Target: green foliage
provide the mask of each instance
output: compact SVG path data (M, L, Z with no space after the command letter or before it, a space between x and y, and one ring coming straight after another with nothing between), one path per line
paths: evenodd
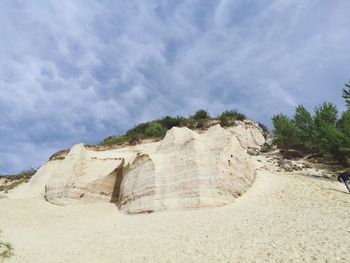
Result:
M336 126L338 119L338 111L335 105L328 103L324 103L320 106L315 108L314 123L315 127L314 142L315 150L323 154L326 158L327 157L331 156L331 153L327 154L325 150L326 148L328 149L330 148L325 146L329 140L331 140L330 134L335 135L334 129ZM336 144L332 143L333 147Z
M317 153L328 159L336 160L345 165L350 165L350 110L345 111L342 115L340 119L338 119L338 109L333 103L325 103L316 108L313 116L301 105L296 108L294 118L290 120L288 117L282 114L276 115L272 118L274 127L275 142L280 148L285 149L291 148L301 150L310 153Z
M116 145L122 144L126 142L128 142L130 137L125 135L120 135L122 136L110 136L104 139L100 144L103 145L111 145L118 144Z
M318 138L320 139L319 143L318 141L319 151L325 158L330 159L335 159L341 162L346 161L342 159L344 158L343 154L345 152L341 150L346 139L344 135L340 130L335 127L331 126L325 126L323 127L322 128L322 137Z
M340 119L337 124L338 129L340 130L343 135L342 138L341 146L339 147L339 151L338 155L340 155L340 160L342 163L346 163L350 164L350 109L343 113Z
M224 115L222 115L219 117L220 123L220 125L223 127L228 127L234 125L234 119L228 117Z
M174 117L167 116L157 121L160 123L161 123L164 128L167 129L167 130L172 128L173 127L181 126L181 125L186 119L186 118L178 116L174 118Z
M199 119L201 120L197 120L196 123L196 128L198 129L207 128L209 127L208 122L206 119Z
M337 126L346 136L350 138L350 109L344 112L343 113L337 124Z
M345 100L346 105L348 108L349 110L350 108L350 80L349 82L345 84L345 88L343 90L343 97Z
M149 137L161 137L165 135L166 131L166 129L158 122L155 121L150 123L145 131L145 135Z
M196 112L196 113L191 117L196 120L204 119L208 119L210 117L207 111L203 109L201 109L197 111Z
M294 122L299 143L301 148L306 151L312 152L314 147L315 141L314 139L315 137L314 121L312 116L309 111L307 111L305 107L301 105L300 105L295 108Z
M148 138L159 138L164 136L168 130L174 127L186 127L190 129L205 129L209 127L210 121L210 117L207 111L201 109L196 112L193 117L185 118L180 116L174 117L169 116L149 122L139 124L122 135L116 136L110 136L101 141L99 145L107 145L124 144L124 143L142 140ZM230 126L234 125L234 120L243 120L246 118L245 115L236 111L224 111L218 118L222 126Z
M4 178L6 179L4 184L0 185L0 191L4 191L5 193L23 183L27 183L34 174L36 173L37 169L33 168L29 168L29 169L24 170L17 174L7 175L0 175L0 177Z
M12 256L13 254L13 248L11 244L9 243L7 243L0 241L0 260L1 258L5 259L3 258L8 258Z
M298 138L297 137L297 133L294 122L287 117L286 115L280 114L278 115L274 115L272 119L274 127L274 142L278 147L283 149L284 150L288 150L296 145L297 145Z
M259 127L263 130L264 136L267 136L270 132L268 128L264 123L260 122L258 122Z
M184 120L181 124L181 126L182 126L186 127L190 129L194 129L197 128L197 120L196 120L192 118L188 118Z
M0 192L2 191L7 192L13 189L19 185L23 183L27 183L29 180L28 178L23 177L23 178L16 180L15 180L12 182L8 184L0 185Z
M34 175L37 171L37 169L32 167L30 168L22 171L18 174L17 175L17 176L30 177Z
M223 127L227 127L232 126L235 124L235 120L237 120L242 121L246 119L246 116L240 112L231 110L232 111L226 111L220 114L219 118L220 122L220 125Z
M234 110L229 110L231 111L226 111L221 114L220 117L223 116L235 119L235 120L239 120L242 121L246 119L246 116L244 114Z
M133 142L138 141L142 139L156 137L161 137L165 134L167 129L165 125L175 124L173 122L179 123L180 119L167 117L157 122L157 121L142 123L127 131L124 135L114 136L110 136L104 139L99 145L120 145L129 142ZM164 126L160 123L162 121L166 122Z
M126 136L129 138L134 138L143 139L147 128L148 128L149 124L148 121L147 123L143 123L139 124L133 128L129 130L126 132Z
M338 112L337 108L334 104L326 102L327 103L324 103L320 106L315 108L315 118L314 116L315 124L316 128L320 128L325 125L328 126L335 126L337 122L338 116Z

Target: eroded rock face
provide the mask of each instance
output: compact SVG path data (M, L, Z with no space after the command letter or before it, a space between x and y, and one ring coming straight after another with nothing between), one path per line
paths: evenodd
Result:
M151 154L138 156L125 174L121 183L120 202L120 209L128 213L137 213L177 209L223 206L244 193L255 180L255 169L236 137L232 136L231 132L218 126L213 126L204 134L200 135L186 128L175 128L171 129L155 151Z
M242 122L242 124L237 126L235 126L229 129L233 135L237 138L243 148L258 148L265 143L265 138L264 138L262 129L256 124L253 122L247 120L247 121Z
M61 205L76 203L83 200L91 202L102 201L108 202L115 197L113 194L115 190L114 185L118 176L122 176L122 168L124 164L124 159L116 157L106 157L96 152L86 150L83 144L78 144L73 147L57 169L52 174L46 184L45 189L45 196L46 200L54 204Z
M88 150L82 144L76 145L72 148L64 159L52 161L44 165L32 179L31 184L36 184L37 195L42 196L49 202L59 205L67 205L82 202L113 202L123 211L127 213L143 213L176 209L180 209L221 206L229 203L242 194L251 186L255 179L255 168L247 152L247 147L259 147L264 143L262 134L256 126L245 123L232 128L224 129L218 125L210 127L205 133L199 134L186 128L174 128L170 130L162 141L103 151ZM31 197L36 193L30 191ZM23 194L25 189L18 191Z

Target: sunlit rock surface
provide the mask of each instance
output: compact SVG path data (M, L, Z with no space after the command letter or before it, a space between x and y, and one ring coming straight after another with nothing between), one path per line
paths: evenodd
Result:
M67 205L85 202L113 202L123 211L127 213L146 213L158 211L222 206L231 202L236 198L242 195L253 183L255 179L255 167L246 151L247 147L260 147L265 141L260 128L252 122L243 122L239 125L225 130L218 125L213 126L203 133L198 133L187 128L179 128L175 127L168 131L164 139L158 142L146 143L114 150L96 151L85 148L83 144L75 145L64 159L51 161L42 166L29 183L9 194L9 198L30 197L38 197L45 198L48 202L59 205Z

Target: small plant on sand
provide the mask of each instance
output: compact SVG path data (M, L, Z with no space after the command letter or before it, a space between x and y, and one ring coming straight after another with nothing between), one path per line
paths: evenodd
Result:
M11 257L13 254L13 248L11 244L6 242L4 242L0 240L0 258L2 261L2 263L4 259L7 258Z

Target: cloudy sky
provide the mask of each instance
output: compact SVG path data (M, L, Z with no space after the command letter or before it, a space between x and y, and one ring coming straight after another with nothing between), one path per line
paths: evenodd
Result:
M310 109L324 101L330 101L342 107L341 91L343 84L350 79L350 0L272 0L268 1L248 0L196 0L102 1L74 0L60 1L38 0L1 0L0 5L0 173L13 173L32 166L39 166L54 152L80 142L97 143L106 136L120 133L140 122L167 115L188 115L199 108L204 108L214 115L226 109L238 109L253 119L270 124L270 116L281 111L291 115L295 105L304 104Z

